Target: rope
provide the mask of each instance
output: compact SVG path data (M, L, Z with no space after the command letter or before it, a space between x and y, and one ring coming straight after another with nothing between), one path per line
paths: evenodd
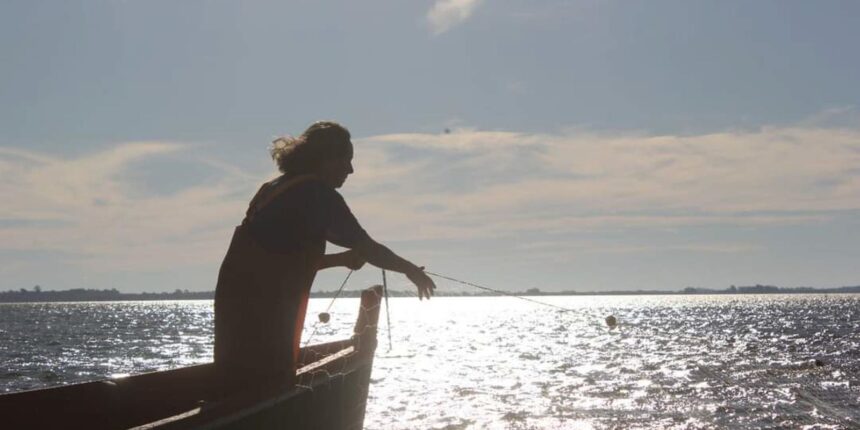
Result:
M491 288L455 278L425 270L426 274L483 290L488 291L545 306L568 312L577 312L573 309L569 308L525 297L501 290ZM384 297L386 305L386 315L388 327L389 351L392 349L391 330L386 273L384 269L382 271ZM348 280L354 271L350 270L343 282L330 302L324 313L328 313L334 302L339 296L344 288ZM314 325L312 333L305 342L304 346L307 347L319 328L319 320Z
M392 341L391 328L388 297L389 297L387 286L386 271L382 268L382 275L384 295L385 301L386 311L387 325L388 327L389 353L392 349Z
M355 271L350 270L346 277L343 281L340 287L337 291L334 297L333 297L325 311L322 313L328 313L332 306L334 302L339 296L346 284L351 275ZM319 324L319 320L314 323L313 330L311 334L305 342L304 346L307 347L315 334L316 334Z
M465 285L484 290L508 296L530 302L570 312L577 312L573 309L545 302L524 297L508 292L494 289L469 282L461 280L444 275L431 272L425 270L425 273L436 277L459 283Z

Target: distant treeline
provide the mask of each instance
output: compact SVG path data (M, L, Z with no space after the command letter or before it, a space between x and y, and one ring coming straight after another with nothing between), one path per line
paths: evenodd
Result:
M767 285L757 285L753 286L735 286L733 285L726 289L721 290L691 287L686 288L680 293L685 294L779 294L792 294L827 293L860 293L860 286L846 286L834 288L796 287L782 287Z
M74 289L58 291L44 291L37 285L31 290L23 289L0 292L0 303L43 302L88 301L127 301L150 300L210 300L214 298L214 291L194 292L176 289L172 292L148 293L122 293L115 289ZM833 288L795 287L781 287L757 284L753 286L731 286L725 289L713 289L688 287L680 291L637 290L629 291L583 292L572 291L543 292L536 288L510 293L510 295L537 296L637 295L744 294L798 294L821 293L860 293L860 286L848 286ZM477 297L499 296L503 294L485 291L472 292L464 291L437 291L436 296ZM416 291L389 291L390 297L416 297ZM336 296L336 291L311 292L311 298L328 298ZM345 290L340 293L340 297L360 297L361 290Z
M580 292L572 291L550 292L541 292L538 288L533 288L518 294L525 295L544 295L548 296L559 295L685 295L732 294L799 294L822 293L860 293L860 286L847 286L831 288L799 287L782 287L757 284L753 286L737 286L733 285L724 289L713 289L693 287L687 287L680 291L640 290L613 291L597 292Z
M75 289L55 291L44 291L37 285L33 290L22 289L0 292L0 302L53 302L76 301L124 301L147 300L189 300L214 299L214 291L200 292L194 292L178 289L172 292L148 293L123 293L115 289Z

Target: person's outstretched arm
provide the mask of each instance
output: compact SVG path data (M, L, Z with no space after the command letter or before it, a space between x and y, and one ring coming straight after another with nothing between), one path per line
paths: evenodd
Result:
M388 248L372 239L360 225L351 212L340 194L332 191L328 195L326 215L327 223L326 240L340 246L358 252L362 258L376 267L405 274L417 288L420 299L431 297L436 287L434 282L424 273L423 269L396 254Z
M358 251L365 260L375 266L387 270L402 273L418 288L419 299L430 298L433 294L436 287L432 279L424 273L423 267L420 267L399 256L385 246L375 241L369 236L354 245L353 250Z
M345 267L354 270L359 270L364 265L366 261L358 251L350 250L344 252L324 255L317 266L317 270L321 270L334 267Z

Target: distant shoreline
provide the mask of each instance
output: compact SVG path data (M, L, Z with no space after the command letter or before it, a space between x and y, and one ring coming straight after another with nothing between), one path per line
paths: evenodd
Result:
M790 288L762 285L732 287L720 290L690 287L677 291L637 290L628 291L584 292L571 291L551 292L544 292L534 288L522 291L503 294L488 292L469 293L465 292L436 292L438 297L488 297L521 296L587 296L610 295L728 295L737 294L741 295L756 294L821 294L860 293L860 286L849 286L829 288L795 287ZM115 289L105 290L87 289L55 290L43 291L38 286L31 290L22 289L0 292L0 303L84 302L113 301L199 300L214 300L214 291L196 292L185 290L176 290L172 292L152 293L122 293ZM311 298L330 298L336 296L336 291L311 292ZM390 297L416 297L415 291L389 291ZM361 292L357 290L346 290L341 292L340 297L359 297Z

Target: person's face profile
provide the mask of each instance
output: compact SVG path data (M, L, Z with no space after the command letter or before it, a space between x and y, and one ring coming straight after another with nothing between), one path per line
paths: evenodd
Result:
M340 188L345 182L349 174L353 174L354 170L352 164L352 153L344 156L331 159L324 161L321 167L320 175L321 179L334 188Z

